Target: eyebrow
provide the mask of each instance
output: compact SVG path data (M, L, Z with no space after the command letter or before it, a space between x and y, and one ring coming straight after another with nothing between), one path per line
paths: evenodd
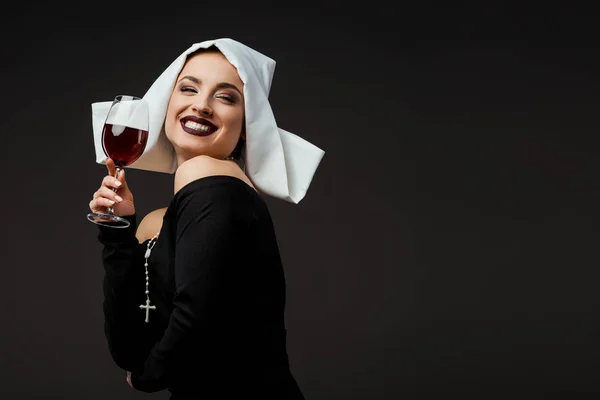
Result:
M219 89L224 88L228 88L236 90L239 94L243 96L241 91L234 85L230 83L225 82L221 82L215 86ZM178 82L180 82L185 79L187 79L197 84L201 84L201 80L193 76L188 75L181 78Z

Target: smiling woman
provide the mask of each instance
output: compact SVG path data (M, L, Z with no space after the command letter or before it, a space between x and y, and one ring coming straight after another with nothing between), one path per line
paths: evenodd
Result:
M245 140L243 131L244 119L244 97L241 90L243 84L236 69L215 46L210 48L198 50L188 56L187 61L181 72L171 96L165 121L165 133L177 152L178 165L195 155L202 154L217 159L224 159L232 154L237 144Z
M149 103L151 117L148 144L144 154L130 167L175 174L173 196L169 204L146 215L137 226L133 195L123 173L114 177L115 166L113 160L98 158L98 162L106 164L108 172L90 203L93 212L113 206L114 213L131 221L130 227L121 229L98 225L98 238L103 245L105 333L113 361L126 372L126 380L132 388L146 392L170 390L172 399L219 398L304 399L291 371L287 354L285 318L285 277L272 220L262 193L297 204L304 197L324 152L301 138L277 127L267 98L274 68L273 60L232 39L218 39L195 44L180 56L155 82L143 98ZM93 104L96 145L103 104Z

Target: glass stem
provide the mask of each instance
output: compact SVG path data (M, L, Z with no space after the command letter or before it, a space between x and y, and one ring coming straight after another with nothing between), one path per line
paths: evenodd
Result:
M120 172L122 168L116 166L115 173L115 178L117 178L118 179ZM108 207L107 209L107 213L115 215L114 214L114 212L113 207ZM113 192L115 192L116 193L118 189L116 188L112 188Z

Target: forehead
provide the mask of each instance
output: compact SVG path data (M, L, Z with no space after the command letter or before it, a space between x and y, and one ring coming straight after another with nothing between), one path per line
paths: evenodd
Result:
M203 81L226 82L242 85L242 82L236 69L221 52L204 52L194 55L187 60L179 75L179 78L186 75L190 75L198 78Z

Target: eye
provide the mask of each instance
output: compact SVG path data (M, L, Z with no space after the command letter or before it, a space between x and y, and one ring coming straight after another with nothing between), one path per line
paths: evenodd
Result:
M188 86L184 86L180 88L181 93L182 92L190 92L197 93L197 92L196 88Z
M216 97L225 101L230 104L236 103L235 102L235 98L230 95L226 94L220 94L216 96Z

